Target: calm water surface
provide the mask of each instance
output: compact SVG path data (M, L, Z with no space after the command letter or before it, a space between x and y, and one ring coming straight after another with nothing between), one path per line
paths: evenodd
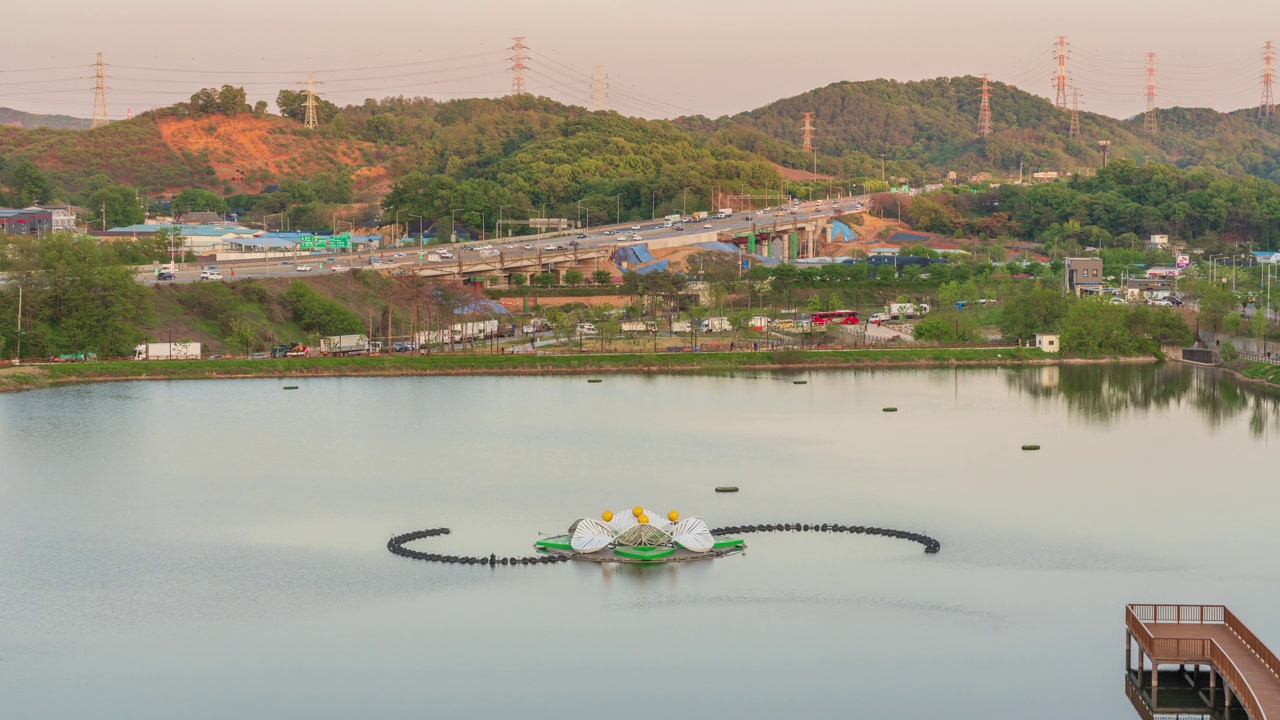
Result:
M1226 603L1274 647L1280 644L1280 413L1275 402L1187 368L1092 368L833 373L784 376L547 378L304 379L298 392L282 392L278 380L92 385L0 397L0 718L284 718L559 717L587 711L613 717L908 717L1133 718L1123 692L1123 607L1126 602ZM899 540L827 535L752 534L746 555L702 564L648 568L577 564L495 569L418 563L393 556L383 546L392 533L447 524L454 534L415 546L468 554L526 555L539 532L562 531L575 517L638 505L702 516L713 525L799 521L877 525L928 532L944 543L936 557ZM736 496L713 493L723 483L742 486Z

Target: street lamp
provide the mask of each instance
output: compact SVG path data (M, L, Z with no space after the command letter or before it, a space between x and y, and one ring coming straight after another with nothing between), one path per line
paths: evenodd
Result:
M423 237L425 234L425 221L422 215L410 214L411 218L415 217L419 219L420 223L420 230L418 242L419 250L419 255L421 256L423 241Z
M453 242L454 234L454 230L456 226L455 219L455 213L459 211L464 210L463 208L452 208L451 211L450 218L451 222L449 230L449 238L450 242Z
M508 205L500 205L499 212L499 220L496 229L497 234L500 241L502 237L501 232L502 216L502 212L504 208L513 205L506 204Z
M589 234L589 224L590 220L589 213L589 207L586 212L586 218L585 229L583 234ZM581 221L582 213L583 213L582 202L581 200L577 201L577 205L579 221Z

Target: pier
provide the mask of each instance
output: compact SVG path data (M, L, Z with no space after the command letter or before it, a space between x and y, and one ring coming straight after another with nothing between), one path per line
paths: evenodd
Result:
M1131 604L1126 607L1126 692L1141 716L1148 719L1170 715L1225 719L1280 720L1280 660L1229 609L1220 605L1177 605ZM1160 700L1163 687L1167 702Z

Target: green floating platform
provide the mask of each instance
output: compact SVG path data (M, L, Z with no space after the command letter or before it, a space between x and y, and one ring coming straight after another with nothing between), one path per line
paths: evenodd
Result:
M1020 448L1025 451L1035 451L1040 450L1040 445L1036 444L1027 444L1029 445L1024 445Z
M283 389L286 390L295 390L299 389L299 386L284 386Z
M601 383L603 379L590 379L589 378L588 383Z
M566 537L557 537L540 540L535 543L535 546L552 550L573 551L570 538Z
M670 547L659 547L638 546L634 547L619 547L615 549L615 554L621 557L638 560L657 560L669 557L674 554L674 549Z
M715 488L715 492L720 493L734 493L739 491L739 488L736 486L719 486Z
M721 549L733 547L739 547L744 545L744 540L740 538L723 538L716 540L713 546L713 549Z
M896 412L899 410L895 407L885 407L884 409L883 407L883 412Z
M803 380L796 380L798 381L793 381L793 384L800 385L807 384L807 381Z

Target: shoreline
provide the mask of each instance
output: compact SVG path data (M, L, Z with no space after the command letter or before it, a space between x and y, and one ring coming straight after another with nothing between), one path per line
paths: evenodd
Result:
M651 374L718 372L765 372L905 368L1037 366L1055 365L1159 362L1153 357L1066 358L1027 348L973 349L901 349L712 353L676 353L552 355L436 355L404 357L316 358L253 360L114 362L11 366L0 371L0 392L15 392L101 382L222 379L294 379L348 377L517 376L607 374Z

